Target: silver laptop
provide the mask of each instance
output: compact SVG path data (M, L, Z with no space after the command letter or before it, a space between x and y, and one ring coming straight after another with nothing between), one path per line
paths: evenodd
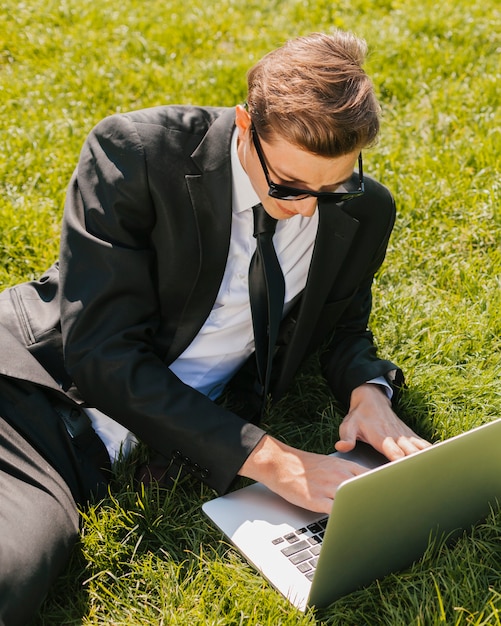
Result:
M424 554L431 536L442 536L475 523L489 513L490 505L501 499L501 418L397 461L389 462L367 445L359 444L350 455L334 453L372 468L366 473L348 480L339 487L329 516L313 513L288 503L258 482L203 504L204 512L271 584L302 611L308 606L324 607L341 597L380 578L409 566Z

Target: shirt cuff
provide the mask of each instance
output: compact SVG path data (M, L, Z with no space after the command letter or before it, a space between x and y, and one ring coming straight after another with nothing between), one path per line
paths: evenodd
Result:
M375 378L368 381L366 382L369 384L376 384L381 386L386 394L389 400L391 400L393 396L393 390L388 382L384 376L380 376Z

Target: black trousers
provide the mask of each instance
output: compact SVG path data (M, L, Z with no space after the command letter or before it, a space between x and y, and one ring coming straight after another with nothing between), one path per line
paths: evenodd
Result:
M100 469L106 457L106 450L97 437L87 439L88 447L76 443L69 434L56 407L62 401L49 391L24 382L0 377L0 626L15 626L24 624L36 614L51 585L67 563L79 531L78 505L83 505L91 499L103 497L107 489L106 469Z

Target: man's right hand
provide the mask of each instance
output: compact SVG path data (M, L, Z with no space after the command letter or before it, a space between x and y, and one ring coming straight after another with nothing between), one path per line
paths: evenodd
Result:
M355 463L335 457L303 451L287 445L266 434L247 459L240 470L239 475L261 482L274 492L290 502L309 510L330 514L334 497L339 486L343 481L366 472L367 469Z

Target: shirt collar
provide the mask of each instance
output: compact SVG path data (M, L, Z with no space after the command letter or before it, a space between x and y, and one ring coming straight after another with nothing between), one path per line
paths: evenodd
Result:
M234 213L239 213L250 208L259 202L259 198L254 189L248 176L242 166L237 151L238 128L235 128L233 133L230 152L231 156L232 180L232 209Z

